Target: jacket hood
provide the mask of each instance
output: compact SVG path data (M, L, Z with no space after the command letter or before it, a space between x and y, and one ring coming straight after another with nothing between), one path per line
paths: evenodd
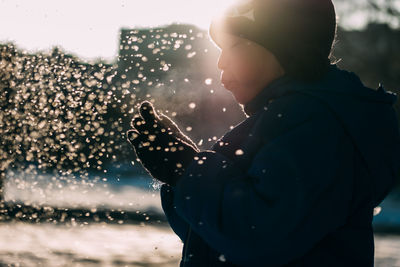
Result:
M289 92L297 91L317 98L321 101L332 111L352 140L362 157L370 176L365 179L372 179L374 207L378 206L392 189L397 179L400 179L400 140L399 119L394 108L395 103L398 97L395 93L385 90L381 85L377 90L366 87L356 74L340 69L333 64L323 78L314 82L299 82L285 76L276 80L270 84L254 99L243 107L248 115L253 113L268 101Z

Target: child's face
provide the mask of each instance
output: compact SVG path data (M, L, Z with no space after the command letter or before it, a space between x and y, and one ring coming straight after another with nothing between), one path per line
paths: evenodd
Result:
M265 48L252 41L229 34L224 34L223 43L219 44L221 49L221 53L218 62L218 68L222 70L221 75L221 82L227 90L231 91L238 103L245 104L255 97L260 91L272 81L284 74L284 71L274 55Z

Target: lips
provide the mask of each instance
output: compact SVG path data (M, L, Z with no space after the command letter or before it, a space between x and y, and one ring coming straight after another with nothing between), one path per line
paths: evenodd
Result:
M221 83L226 89L231 90L234 86L236 82L234 80L230 80L222 78L221 81Z
M221 73L221 78L220 76L221 84L228 90L232 90L237 83L234 78L234 77L231 72L223 70Z
M234 87L235 82L230 80L221 80L222 85L228 90L232 90Z

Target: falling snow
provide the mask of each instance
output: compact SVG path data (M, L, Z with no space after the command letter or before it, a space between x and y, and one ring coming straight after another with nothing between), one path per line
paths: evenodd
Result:
M244 154L244 151L241 149L239 149L235 151L235 155L240 156Z
M40 253L44 256L39 261L47 260L52 263L65 260L61 255L67 253L78 262L84 256L90 261L111 266L110 259L89 253L68 252L68 241L74 241L86 243L79 248L94 246L78 239L79 234L71 234L74 229L87 229L89 235L103 234L102 227L108 224L116 226L129 225L134 220L140 221L140 228L152 224L167 224L160 206L159 191L162 183L147 174L126 139L125 133L130 127L130 122L137 113L138 104L145 99L152 102L159 111L173 119L193 140L201 148L208 148L231 126L244 119L244 114L229 92L215 82L220 77L215 62L217 51L204 32L190 27L176 26L137 30L121 29L119 53L114 62L104 62L100 60L88 62L66 53L58 46L49 51L25 52L11 43L0 45L0 87L1 91L0 134L1 138L0 155L0 186L3 186L0 220L4 224L0 229L0 239L9 238L6 228L10 228L17 241L25 238L23 234L16 235L22 228L33 233L52 231L62 245L57 248L61 254L49 252L45 254L46 249L55 249L49 240L43 239L43 244L48 244L41 252L32 245L25 242L26 253ZM12 248L0 248L0 253L14 253L18 246L14 241ZM123 259L119 262L143 261L144 252L140 252L137 259ZM15 262L15 256L0 259L2 263ZM20 254L21 264L32 259ZM196 159L199 165L205 164L206 157ZM13 229L7 222L14 220L20 224L15 224ZM157 244L158 250L167 251L161 244ZM209 127L204 124L205 119L215 126ZM119 258L116 252L109 257ZM150 239L158 238L149 234ZM175 262L180 258L180 250ZM40 223L49 224L43 227ZM229 114L225 113L229 107Z

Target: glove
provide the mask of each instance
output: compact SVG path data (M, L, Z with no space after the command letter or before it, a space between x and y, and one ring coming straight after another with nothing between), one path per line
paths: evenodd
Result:
M127 132L127 136L144 168L148 171L151 176L161 181L174 186L189 164L192 161L199 150L193 141L181 132L177 125L167 116L163 114L158 115L150 102L146 101L141 104L139 109L141 117L134 118L131 123L133 128Z

